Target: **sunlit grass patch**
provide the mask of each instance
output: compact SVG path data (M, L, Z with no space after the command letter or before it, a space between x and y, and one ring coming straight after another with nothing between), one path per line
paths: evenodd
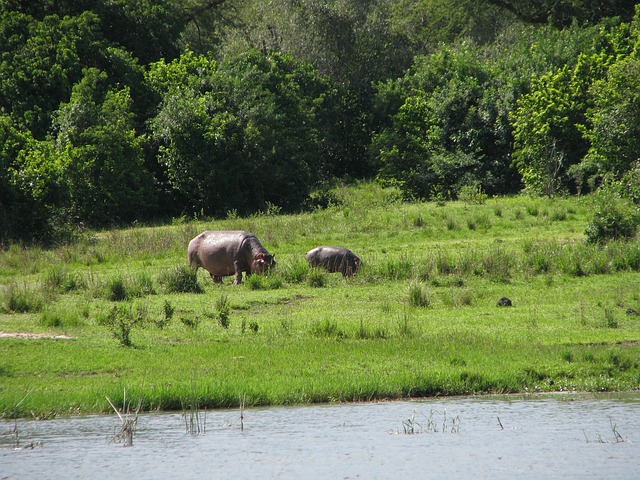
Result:
M317 401L341 401L409 396L501 392L628 389L638 387L639 317L625 312L640 310L640 287L636 284L640 263L640 247L637 241L611 241L606 244L586 244L584 232L590 213L582 199L487 198L485 202L404 202L374 185L336 188L339 205L296 215L233 215L226 219L187 219L170 225L89 233L76 243L48 250L10 247L0 253L0 332L33 332L42 336L0 338L0 416L28 382L34 389L19 413L47 418L61 413L110 411L105 393L119 406L124 386L143 401L142 409L182 409L196 382L201 407L235 407L244 393L247 406ZM278 267L266 275L251 275L237 287L228 276L221 285L214 284L206 271L195 272L186 264L187 241L206 229L239 229L252 231L278 260ZM358 275L348 278L310 267L303 256L311 247L326 244L350 247L364 260ZM14 306L41 298L41 304L10 311L5 300L13 287ZM497 308L496 301L506 296L513 300L513 308ZM75 337L72 342L53 339L59 333ZM537 205L537 216L526 212L531 204ZM458 226L449 230L447 218Z

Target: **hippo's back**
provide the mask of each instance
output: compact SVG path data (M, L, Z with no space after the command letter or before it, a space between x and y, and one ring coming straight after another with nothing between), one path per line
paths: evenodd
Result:
M306 258L312 267L322 267L331 272L339 272L346 276L354 275L359 268L361 261L352 251L344 247L326 246L319 246L306 253Z

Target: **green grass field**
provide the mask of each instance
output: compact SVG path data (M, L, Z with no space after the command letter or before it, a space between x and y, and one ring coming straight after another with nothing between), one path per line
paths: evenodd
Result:
M52 249L9 247L0 254L0 415L48 418L62 414L105 412L126 400L149 410L208 408L259 405L364 400L416 396L555 391L628 391L640 388L640 317L626 310L640 311L640 242L612 242L605 246L587 245L583 234L593 212L589 198L534 199L527 197L481 199L477 202L403 203L396 192L367 184L336 188L333 207L297 215L263 215L214 221L178 219L169 225L83 233L75 243ZM254 232L279 263L268 277L254 276L235 287L230 276L220 286L213 284L205 271L199 269L195 283L186 266L187 242L205 229L242 229ZM326 244L349 247L364 260L360 273L352 279L308 268L303 255L313 247ZM512 299L513 307L496 307L496 301L505 296ZM182 293L197 286L202 293Z

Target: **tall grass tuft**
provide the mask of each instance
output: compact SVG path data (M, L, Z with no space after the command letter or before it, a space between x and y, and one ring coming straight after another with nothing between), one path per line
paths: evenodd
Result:
M44 279L44 286L49 290L56 292L64 293L73 291L87 287L86 281L82 280L78 273L69 271L65 268L56 265L46 272Z
M40 324L45 327L56 328L61 328L65 327L70 328L76 328L81 326L85 323L76 309L71 309L64 307L54 305L52 306L48 306L43 309L40 320Z
M609 308L605 308L604 311L605 322L605 326L608 328L616 329L619 325L617 320L613 309Z
M6 310L12 312L21 313L40 312L44 306L45 300L41 292L26 285L20 286L14 283L10 283L3 291L3 303Z
M414 307L429 307L431 304L431 300L427 289L425 285L420 283L414 282L409 287L409 304Z
M106 286L106 298L111 301L123 301L129 299L130 297L125 281L122 275L118 275L108 279Z
M131 284L129 288L132 296L137 297L141 297L149 295L154 295L157 293L154 284L152 276L146 271L143 271L136 274L131 280Z
M202 433L204 434L206 430L206 409L203 413L200 409L200 403L197 388L193 379L192 380L188 400L181 400L183 415L185 421L186 433L193 435Z
M408 338L415 337L416 333L410 323L409 321L410 319L406 308L406 306L402 316L398 322L398 334L402 337Z
M203 293L204 290L198 281L196 270L186 266L179 266L163 273L158 280L165 293Z
M286 282L291 283L302 283L310 271L310 267L307 261L300 259L296 259L295 261L278 269L281 274Z
M276 274L263 275L261 274L252 274L247 277L245 282L246 286L249 290L273 290L281 288L284 284L281 276Z
M413 276L413 263L407 255L402 255L399 259L389 258L382 264L382 275L386 278L393 280L402 280L410 278Z
M314 336L318 337L341 338L345 338L346 336L345 332L339 328L337 321L328 319L326 319L312 325L311 332Z
M245 283L246 287L250 290L263 290L267 289L266 278L265 276L257 274L251 274L246 278Z
M221 326L226 329L229 327L230 321L229 317L230 315L230 307L227 295L222 294L216 301L214 307L215 311L215 315L220 325Z
M326 283L326 276L325 272L317 268L312 268L309 272L307 276L307 284L308 286L317 288L324 287Z
M510 278L517 265L515 254L498 248L492 248L487 254L482 257L481 263L485 273L495 280L503 282L507 282Z

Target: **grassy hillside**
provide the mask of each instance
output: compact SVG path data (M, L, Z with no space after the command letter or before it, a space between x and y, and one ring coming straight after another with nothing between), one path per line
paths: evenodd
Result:
M66 413L99 412L111 409L106 397L122 406L124 398L148 410L228 407L240 404L254 405L359 400L413 396L503 392L632 390L640 387L640 317L626 312L640 309L640 243L611 243L604 248L584 243L584 232L592 214L589 198L535 199L525 197L486 199L471 194L464 203L401 203L397 192L364 184L336 189L331 207L297 215L263 215L214 221L179 219L170 225L84 233L76 243L50 250L13 246L0 254L0 415L49 417ZM226 277L222 286L214 285L202 269L194 278L186 267L186 248L189 240L205 229L242 229L254 232L279 263L269 277L253 276L237 287ZM308 268L303 254L317 245L340 245L352 249L364 262L361 272L353 279ZM496 307L496 301L505 296L511 299L513 307Z

